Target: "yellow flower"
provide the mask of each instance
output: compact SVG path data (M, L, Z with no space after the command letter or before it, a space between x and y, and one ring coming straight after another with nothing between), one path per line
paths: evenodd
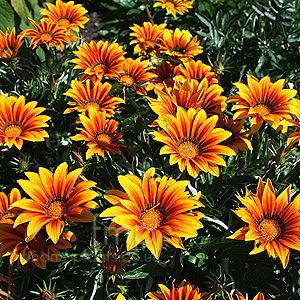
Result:
M7 27L6 33L3 33L0 29L0 59L7 60L9 61L14 59L16 56L19 49L23 43L23 38L25 34L25 31L22 31L16 38L15 29L14 27L11 32Z
M192 1L190 0L155 0L155 5L154 3L153 7L158 7L160 6L167 11L168 14L172 14L175 18L177 13L181 15L182 15L186 12L187 12L189 8L192 8Z

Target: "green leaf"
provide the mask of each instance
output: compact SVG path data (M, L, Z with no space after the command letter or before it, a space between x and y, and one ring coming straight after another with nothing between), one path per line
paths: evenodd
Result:
M0 26L0 31L1 29L4 33L6 31L7 27L11 30L15 25L14 11L13 10L9 3L5 0L1 0L0 3L0 21L1 19Z
M163 275L165 272L165 268L155 263L147 263L149 264L145 264L133 270L126 273L123 277L126 279L140 279L150 277Z
M28 17L31 17L31 13L29 9L28 4L26 0L11 0L11 4L14 9L21 19L28 25L29 25L29 21Z

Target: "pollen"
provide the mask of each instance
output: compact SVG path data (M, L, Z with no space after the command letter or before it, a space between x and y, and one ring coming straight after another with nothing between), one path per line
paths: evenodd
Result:
M100 101L95 99L87 99L85 100L84 100L83 104L84 108L88 109L89 107L93 107L98 110L100 109Z
M112 141L111 137L107 134L103 133L96 135L95 141L97 142L98 146L104 148L109 145L110 145Z
M168 0L165 2L165 6L171 9L174 9L175 8L175 4L174 1L170 0Z
M129 87L133 85L135 81L133 77L129 75L122 75L120 79L120 83L124 86Z
M186 140L180 141L177 147L177 151L179 155L186 159L191 159L197 156L198 156L199 152L198 145L192 141Z
M21 123L14 121L8 121L3 127L3 134L7 137L11 138L15 138L19 136L20 136L24 129L23 125Z
M159 210L155 209L149 209L142 213L140 218L141 224L144 227L151 229L156 229L160 227L162 225L163 221L163 215Z
M276 221L272 219L265 219L261 221L261 222L257 227L258 230L261 235L261 236L264 241L271 242L277 240L279 236L280 236L282 232L280 224Z
M28 243L28 244L31 249L40 250L46 247L47 245L46 238L43 234L39 233Z
M48 200L48 202L50 203L46 204L46 209L47 215L55 219L59 219L63 217L66 214L67 208L66 204L62 201L56 199L56 196L53 202L53 199Z
M99 61L101 62L95 62L97 63L93 64L92 68L96 74L102 75L103 74L108 70L106 65L104 64L106 63Z
M63 27L68 28L68 27L70 24L70 18L66 16L62 16L58 18L57 21L58 24Z
M266 101L262 100L257 100L259 101L255 101L252 106L253 106L254 111L258 114L262 116L264 116L270 113L271 112L271 108L267 105Z
M48 31L44 31L46 32L42 32L40 35L40 39L44 42L48 42L53 40L54 38L54 37L53 33L52 33Z

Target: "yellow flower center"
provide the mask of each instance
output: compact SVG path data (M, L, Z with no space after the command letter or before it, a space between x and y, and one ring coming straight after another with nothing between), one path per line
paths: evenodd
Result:
M6 123L5 123L3 127L3 134L7 137L11 138L15 138L19 136L23 132L24 128L24 126L20 123L16 121L10 121Z
M135 81L135 79L131 76L127 74L125 75L121 75L120 82L123 85L127 87L129 87L133 85Z
M59 197L55 196L52 198L48 199L47 203L46 204L46 211L47 215L55 219L59 219L63 217L66 214L67 210L67 206L63 200L59 199Z
M107 134L105 133L101 133L96 136L95 141L97 142L98 146L104 148L111 144L112 140L110 136Z
M177 143L177 151L179 155L186 159L191 159L199 155L199 146L197 142L194 138L186 137L182 139Z
M97 74L102 75L107 72L108 69L104 62L96 62L92 67L92 68L95 72Z
M40 35L40 39L43 41L41 42L48 42L53 40L54 38L54 36L52 32L46 31L44 33L43 31Z
M257 227L258 230L263 240L269 242L277 240L277 239L281 234L282 231L281 228L280 224L276 221L272 219L263 219L259 224Z
M68 28L70 24L70 18L66 16L62 16L57 19L58 25L62 26L63 27Z
M28 244L31 249L40 250L46 247L47 245L46 238L43 234L39 233L28 243Z
M166 0L168 1L165 1L165 6L169 8L170 9L174 9L175 8L175 4L174 1L170 0Z
M142 226L151 229L156 229L162 225L163 221L163 215L159 210L155 209L149 209L151 210L146 210L146 211L142 213L140 219Z
M88 109L89 107L93 107L98 110L100 109L100 104L101 104L99 100L93 99L86 99L83 103L84 108Z
M272 111L270 107L266 101L264 100L257 100L259 101L255 101L252 106L253 106L254 111L258 114L262 116L264 116L268 114Z

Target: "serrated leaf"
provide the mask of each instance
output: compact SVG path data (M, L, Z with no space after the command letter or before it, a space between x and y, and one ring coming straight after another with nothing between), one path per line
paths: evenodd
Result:
M28 17L31 17L31 13L28 5L26 1L27 0L11 0L11 4L15 11L24 22L28 25L30 24Z
M7 27L11 30L15 25L14 11L13 10L9 3L5 0L1 0L3 1L0 1L0 21L1 19L0 26L0 31L1 29L4 33L6 31Z

